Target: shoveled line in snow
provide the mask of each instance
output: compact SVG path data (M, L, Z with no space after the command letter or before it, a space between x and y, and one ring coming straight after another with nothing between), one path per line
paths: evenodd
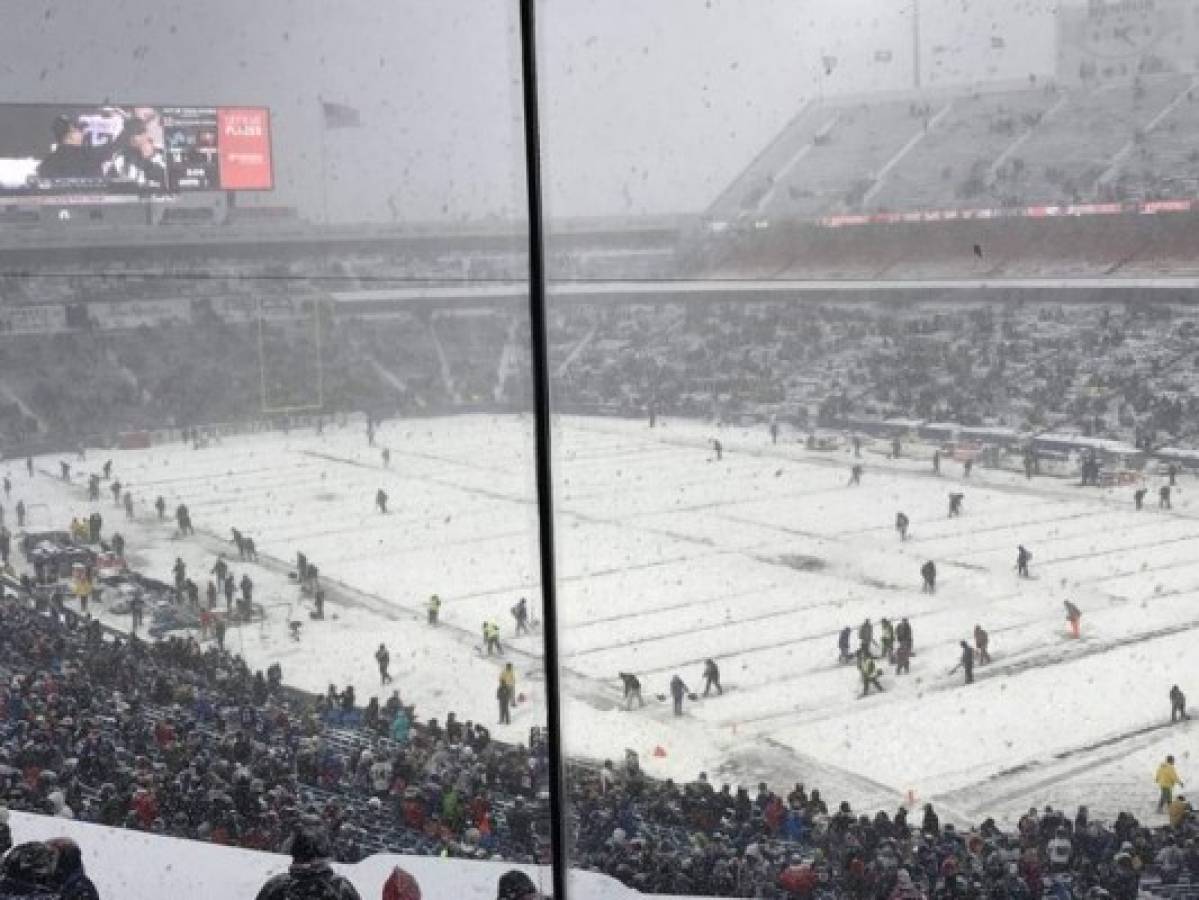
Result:
M621 520L630 520L650 516L699 511L721 507L736 507L787 499L797 500L822 494L840 492L844 488L843 487L819 488L810 490L781 492L768 492L763 490L763 496L753 497L733 497L688 504L664 505L655 509L632 513L622 516ZM729 485L731 482L718 482L712 479L683 483L681 487L709 487L715 485ZM565 500L567 505L605 494L597 493L585 495L567 496ZM747 524L764 524L751 519L742 519ZM677 488L681 485L670 485ZM611 496L610 490L606 495Z
M682 555L641 564L627 565L572 575L560 576L560 581L567 582L598 577L716 556L738 555L753 556L753 551L770 545L760 544L752 547L724 550L717 548L710 538L700 538L680 532L643 526L638 526L638 530L651 534L655 534L706 548L710 552L698 555ZM469 493L473 493L507 502L532 503L533 498L517 498L480 488L469 488L431 476L426 476L426 480ZM624 520L615 521L579 512L564 504L563 512L585 522L613 527L628 527ZM302 453L335 462L374 469L355 460L350 460L317 451L302 451ZM528 588L524 584L513 588L493 589L475 594L442 599L448 602ZM704 506L729 506L729 500ZM760 561L777 564L776 560L755 557Z
M403 546L389 545L384 548L383 553L392 558L417 555L424 553L440 554L458 549L465 549L471 546L507 540L513 538L528 538L528 530L524 530L507 534L498 534L452 541L438 541L437 546L421 545L411 545ZM379 549L373 549L360 553L330 557L334 565L352 563L379 558Z
M419 476L404 476L400 473L390 472L393 479L397 476L409 480L419 481L423 484L431 483L467 494L474 494L507 503L530 505L537 501L533 495L514 495L472 485L468 486L449 480L444 477L430 474ZM381 470L374 466L362 462L312 450L305 450L300 453L328 461L371 470L384 474L391 470ZM491 474L500 472L507 474L509 470L489 469L480 469ZM453 465L449 459L440 461ZM432 460L438 457L427 456Z
M581 468L590 463L604 463L629 458L637 462L652 463L656 457L673 458L677 455L673 449L655 442L646 442L631 446L617 443L607 445L612 449L605 449L602 453L591 450L584 452L569 450L561 454L561 461Z
M413 609L396 600L382 597L350 586L334 578L324 577L322 584L329 598L346 606L362 608L389 620L404 620L425 621L423 609ZM583 674L564 666L563 671L573 680L581 683L581 695L600 708L610 708L615 702L602 687ZM229 553L232 543L211 530L202 528L187 540L215 554ZM281 574L289 574L292 570L291 562L285 562L267 552L260 552L257 564L264 569ZM443 621L438 630L455 634L466 647L474 647L478 642L478 636L473 632ZM542 656L515 647L509 641L509 652L538 668L542 666ZM80 492L87 491L82 485L71 483L66 486ZM42 470L48 479L56 480L52 473Z
M1177 537L1120 545L1119 547L1055 557L1044 557L1037 563L1040 568L1061 564L1099 558L1129 551L1164 546L1170 544L1199 540L1199 533L1192 533ZM983 557L993 555L996 551L992 549L958 554L957 558Z
M500 473L507 474L511 471L506 467L487 466L468 462L449 457L388 445L394 458L410 457L430 462L492 474ZM378 464L365 462L313 449L302 449L295 452L302 455L366 469L384 475L397 476L414 480L422 480L424 476L407 475L397 466L389 468L382 468Z
M741 688L739 694L775 689L780 685L805 681L814 675L822 675L837 671L853 672L853 663L842 664L836 662L810 667L784 677L773 677L767 682L761 682ZM784 643L780 646L818 641L828 641L838 636L839 630L832 630L821 634L808 636ZM959 639L955 637L941 641L922 644L921 653L927 655L937 650L952 646L957 647ZM993 636L1027 627L1028 622L1020 622L1010 625L989 628L989 634ZM931 615L952 612L943 608L908 617L919 621ZM685 665L693 665L703 661L696 658L677 665L649 671L653 673L667 671ZM736 718L732 719L712 719L719 724L741 724L747 720ZM730 656L734 658L745 653L756 653L758 648L743 651L739 650L725 656L726 661ZM805 711L815 712L823 707L809 707Z
M980 781L960 787L933 798L937 802L942 797L970 802L975 809L980 809L1042 792L1045 788L1082 773L1089 772L1103 765L1125 758L1131 753L1156 743L1160 732L1176 727L1187 729L1193 726L1185 721L1176 726L1169 722L1158 721L1120 733L1107 736L1090 743L1056 752L1052 756L1033 759L1014 767L1000 771ZM1011 781L1023 775L1040 773L1040 777L1012 786ZM986 790L991 786L1007 788L996 793ZM1096 751L1104 750L1117 748L1112 752L1095 755ZM1062 766L1058 764L1070 760L1070 765Z
M127 487L141 490L179 483L186 483L193 486L198 479L217 477L225 479L252 478L266 474L280 476L277 483L286 484L295 481L296 477L294 470L284 473L276 466L248 469L241 469L231 473L227 467L220 468L214 467L189 468L187 474L176 477L144 479L136 478L123 483ZM255 478L255 483L261 483L260 479Z
M688 554L646 562L626 565L576 574L559 576L559 582L572 582L628 572L644 570L700 560L704 560L719 556L728 556L741 555L739 551L732 550L703 554ZM490 596L529 589L529 584L522 584L457 595L442 595L443 602L454 602L484 598Z
M1104 509L1092 509L1081 512L1064 515L1060 513L1046 518L1027 518L1008 523L978 528L964 534L960 532L956 533L937 536L914 536L909 538L906 544L916 544L934 542L942 542L969 537L973 535L1010 530L1029 526L1053 524L1066 521L1091 518L1109 513ZM1078 535L1068 535L1065 539L1080 537Z
M1054 655L1044 652L1030 654L1020 662L1006 665L993 665L979 671L975 678L975 684L994 678L1021 673L1034 669L1045 669L1067 664L1124 647L1159 639L1199 628L1199 618L1119 640L1085 643L1082 652L1066 655ZM818 710L795 709L735 720L737 725L759 725L765 722L781 722L788 726L814 723L844 715L843 709L830 710L822 707L817 715L804 715ZM965 685L954 683L942 683L924 687L922 693L927 694L962 689Z
M974 483L988 490L1028 497L1041 501L1072 499L1110 508L1127 509L1127 501L1091 495L1085 497L1065 498L1059 492L1047 493L1033 485L1062 484L1066 481L1046 475L1039 476L1031 482L993 482L985 478L986 469L982 469L979 477L969 480L938 479L944 484L966 487ZM786 444L775 447L771 445L762 446L744 445L724 438L723 442L726 453L793 462L799 465L846 470L849 459L792 455L785 452L789 448ZM927 470L884 466L875 471L888 476L927 480L939 478ZM706 445L707 440L666 437L659 441L682 447L698 448ZM622 432L576 421L571 426L577 430L616 436ZM1178 509L1161 513L1183 519L1197 518ZM799 453L809 453L796 444Z
M575 659L598 653L606 653L616 649L634 648L653 643L727 628L731 625L738 625L778 618L790 617L804 613L806 609L791 608L739 618L735 622L725 621L702 626L692 626L681 629L640 637L630 640L619 640L610 644L597 646L565 654L570 658Z
M335 579L323 578L322 585L330 600L348 607L358 606L390 620L408 620L425 623L424 609L413 609L398 601L352 587ZM567 666L561 666L562 671L582 690L577 694L603 709L615 706L614 691L606 690L592 678ZM542 655L521 649L510 641L505 646L505 656L497 658L497 665L514 657L521 659L535 670L543 666ZM211 552L227 552L229 543L210 531L199 528L192 540L203 545ZM440 633L453 633L466 648L477 646L480 637L472 631L443 621L437 627ZM260 553L257 565L267 570L285 574L291 571L290 564L268 554Z
M308 539L336 538L341 535L353 535L361 541L378 532L391 533L398 529L417 531L429 521L425 518L388 517L378 517L378 528L361 520L345 527L326 527L312 526L301 529L273 530L271 534L271 544L283 541L299 542ZM428 540L418 545L388 544L387 552L404 552L408 550L427 549L460 545L498 538L529 535L527 529L513 532L495 532L480 536L447 538L438 536L435 547L431 547ZM360 556L337 556L338 560L350 560L368 557Z
M795 528L778 523L768 523L729 513L718 513L717 517L734 523L751 525L793 536L802 537L830 542L834 539L827 535Z
M821 488L783 493L770 490L771 484L763 480L760 473L744 471L724 476L716 474L708 478L688 481L665 482L653 472L646 482L628 480L625 486L630 493L640 490L643 485L655 491L669 490L681 494L696 488L711 492L712 488L725 489L735 488L743 492L739 495L687 505L665 502L654 509L626 513L623 518L629 519L665 513L701 510L716 506L740 506L771 501L782 498L802 498L841 489ZM610 489L587 492L568 492L563 499L569 504L591 501L597 498L610 499L614 492ZM752 491L757 491L755 496L746 496Z
M1192 559L1159 564L1155 566L1098 576L1081 583L1091 583L1101 585L1106 582L1119 580L1139 575L1148 575L1199 566L1199 560ZM1197 585L1193 585L1189 587L1172 589L1170 594L1190 592L1196 589ZM1167 595L1166 592L1152 594L1153 598ZM1129 599L1121 597L1125 602Z
M664 612L685 608L691 608L727 602L751 595L778 589L779 585L771 583L762 586L699 600L690 600L653 607L644 607L634 611L584 620L572 620L568 623L571 631L619 621L624 622Z

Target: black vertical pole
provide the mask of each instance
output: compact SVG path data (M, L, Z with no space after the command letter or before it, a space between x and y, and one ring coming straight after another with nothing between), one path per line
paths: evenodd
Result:
M535 424L535 461L538 508L540 568L543 608L543 635L550 786L550 811L553 895L556 900L567 900L568 850L559 668L552 476L548 349L546 323L546 297L536 61L535 0L520 0L520 23L529 251L529 301Z

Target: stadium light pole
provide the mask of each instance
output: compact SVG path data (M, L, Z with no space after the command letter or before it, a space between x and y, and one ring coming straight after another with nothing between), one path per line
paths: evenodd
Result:
M551 870L554 900L568 900L565 778L561 718L554 532L552 489L551 431L542 197L541 193L535 0L519 0L529 254L529 308L535 426L535 461L538 510L540 575L543 607L543 644L545 675L548 768L550 779Z

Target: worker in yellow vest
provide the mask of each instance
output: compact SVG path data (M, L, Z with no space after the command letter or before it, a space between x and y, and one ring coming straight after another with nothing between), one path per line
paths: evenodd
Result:
M1172 793L1175 786L1183 786L1183 782L1177 773L1172 755L1168 755L1163 763L1159 765L1154 779L1160 790L1158 809L1156 810L1160 813L1166 810L1172 801Z

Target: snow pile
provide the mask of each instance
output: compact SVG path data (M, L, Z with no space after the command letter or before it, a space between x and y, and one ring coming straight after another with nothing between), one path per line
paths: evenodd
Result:
M287 869L289 857L86 824L62 819L13 812L9 819L15 843L67 836L75 840L82 849L85 869L104 900L197 900L253 898L267 879ZM549 868L422 857L379 855L352 866L338 865L334 867L353 882L364 900L374 900L381 895L382 886L394 866L400 866L415 877L426 899L455 898L462 900L493 900L500 874L515 867L526 871L546 896L552 893ZM601 900L644 897L612 879L594 873L574 872L571 876L572 896L587 900Z

